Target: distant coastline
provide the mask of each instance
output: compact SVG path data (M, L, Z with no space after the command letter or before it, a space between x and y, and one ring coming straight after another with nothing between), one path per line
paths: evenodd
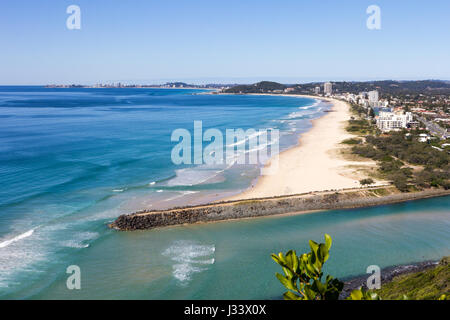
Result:
M182 83L167 83L162 85L150 84L152 85L144 84L124 84L119 82L117 83L111 83L105 84L101 83L93 85L69 84L48 84L43 86L46 88L87 88L106 89L110 88L119 89L131 89L135 88L150 89L180 89L217 90L223 89L225 87L222 85L213 84L201 85L197 85Z

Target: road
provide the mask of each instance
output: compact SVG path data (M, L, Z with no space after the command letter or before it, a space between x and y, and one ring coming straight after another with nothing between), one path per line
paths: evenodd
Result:
M426 120L425 118L415 114L416 118L420 121L426 125L427 130L429 130L432 134L441 138L446 134L446 130L435 123L431 121Z

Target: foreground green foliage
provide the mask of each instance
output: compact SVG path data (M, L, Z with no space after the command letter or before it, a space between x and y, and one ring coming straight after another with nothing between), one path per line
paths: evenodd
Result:
M380 296L377 293L373 292L370 291L363 288L359 289L353 290L349 297L345 300L381 300Z
M284 300L337 300L344 284L340 281L328 275L323 283L322 280L323 275L322 268L329 257L329 249L331 248L332 240L330 236L325 233L325 243L318 244L310 239L309 244L312 252L303 254L299 258L293 250L287 252L286 255L279 253L278 255L272 254L272 259L283 268L284 276L276 272L276 277L288 290L284 295Z
M338 300L339 296L343 289L344 283L338 279L328 275L323 282L323 276L322 267L329 257L329 253L332 243L332 238L327 234L325 234L325 243L317 243L311 240L309 242L311 251L298 256L295 251L291 250L286 253L272 254L272 258L277 264L281 266L284 274L276 273L276 277L287 290L283 296L285 300ZM392 300L425 299L446 300L450 295L449 281L450 277L450 256L442 260L438 267L422 272L400 276L396 278L391 282L383 285L382 290L368 290L361 288L352 291L347 300L379 300L383 299Z

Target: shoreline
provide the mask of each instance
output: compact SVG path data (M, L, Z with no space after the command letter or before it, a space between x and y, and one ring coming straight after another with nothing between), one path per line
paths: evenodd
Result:
M421 191L406 193L401 193L393 186L381 188L365 188L336 191L310 192L305 194L273 197L258 199L232 200L211 204L174 208L166 210L144 210L129 214L123 214L108 225L110 228L122 231L128 231L145 230L170 226L212 222L250 218L284 215L304 214L309 212L370 207L450 195L450 190L436 189L428 189Z
M352 188L359 186L359 180L368 177L360 173L354 174L359 170L376 166L375 162L370 160L360 161L349 161L339 154L345 147L341 145L342 141L356 136L345 131L345 126L351 116L349 103L332 98L306 95L272 94L249 94L257 95L286 96L308 98L331 103L331 109L324 115L319 118L311 120L312 128L299 135L297 144L273 157L263 166L267 170L273 163L277 163L278 167L275 173L270 175L259 175L255 183L242 192L227 199L232 200L237 200L297 194L305 192ZM375 181L374 186L382 185L386 181Z
M347 148L341 144L342 140L356 136L346 132L345 125L351 116L350 107L346 102L326 97L319 97L304 95L280 95L284 96L310 98L315 100L331 102L332 106L328 113L319 118L311 120L313 127L306 132L299 135L297 144L280 153L278 171L273 175L266 176L260 175L255 179L256 183L238 194L218 198L198 204L162 209L142 210L120 216L108 227L126 231L150 229L168 226L231 220L280 215L291 215L330 210L368 207L448 195L450 195L450 190L432 189L407 193L402 193L385 181L377 181L370 187L361 187L358 182L367 175L354 171L376 167L375 161L357 161L346 160L340 152ZM273 160L271 157L265 166L267 168ZM249 94L253 95L265 95L278 96L273 94ZM351 170L354 176L348 175Z
M242 188L230 190L222 194L218 194L213 188L208 194L195 195L191 197L183 197L177 198L177 201L165 202L167 200L164 200L164 205L159 202L152 207L158 210L163 210L178 207L176 206L185 205L194 206L207 204L220 203L224 201L240 199L241 195L252 188L252 185L256 184L263 176L259 172L258 175L252 179L250 183ZM326 116L330 113L333 106L330 98L324 97L318 97L309 95L289 94L243 94L241 95L254 96L277 96L295 98L305 98L314 100L314 102L303 107L308 108L317 103L327 103L332 107L317 118L309 120L313 126L309 128L304 132L296 134L296 143L291 145L278 154L282 154L292 149L300 146L301 142L300 138L306 133L313 129L315 121L319 120ZM220 93L216 93L212 91L201 93L208 95L216 94L214 95L234 96L239 94ZM271 156L261 168L266 167L270 162ZM145 210L145 208L136 207L135 210ZM310 190L314 192L319 190ZM273 196L271 194L265 197Z

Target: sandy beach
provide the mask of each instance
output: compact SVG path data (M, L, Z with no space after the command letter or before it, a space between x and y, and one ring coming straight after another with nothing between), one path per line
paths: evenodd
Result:
M375 162L371 161L353 161L345 159L341 154L340 150L345 147L340 143L346 139L354 137L345 130L346 121L350 120L350 106L345 102L332 98L319 98L333 103L332 110L322 117L313 121L313 128L300 136L298 145L290 149L280 153L278 169L273 174L260 176L254 185L244 192L228 200L234 200L258 198L297 194L308 192L360 187L359 180L368 177L360 172L367 168L374 168ZM380 185L386 183L382 181L376 181L375 185ZM316 99L319 97L309 96L301 96ZM266 167L270 166L270 161Z

